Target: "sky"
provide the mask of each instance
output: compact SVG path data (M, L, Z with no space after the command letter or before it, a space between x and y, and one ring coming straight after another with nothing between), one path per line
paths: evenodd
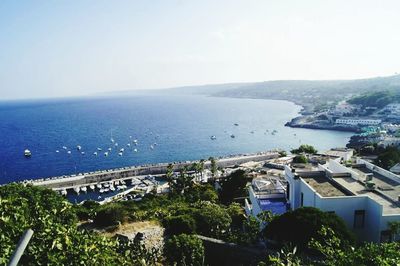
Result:
M348 79L391 75L400 71L400 1L396 0L258 0L192 0L111 1L91 0L24 1L2 0L0 4L0 99L15 99L88 95L132 89L152 89L191 85L239 82L251 82L282 79Z

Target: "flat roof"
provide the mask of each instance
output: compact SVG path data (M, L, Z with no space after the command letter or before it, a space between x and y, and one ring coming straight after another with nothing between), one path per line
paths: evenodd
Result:
M356 195L364 195L368 196L372 199L378 203L383 206L383 214L399 214L400 212L400 208L395 204L394 203L378 193L373 191L367 190L365 188L363 184L351 177L341 176L337 176L339 177L334 177L334 180L342 186L354 193Z
M301 178L323 197L329 197L346 196L350 195L349 193L329 179L323 174L324 175L312 176L314 175L309 175L301 176Z
M352 170L358 174L362 176L368 175L366 174L372 175L373 179L372 182L376 183L376 188L377 190L391 198L392 200L397 201L399 196L400 196L400 183L392 180L374 171L367 168L368 167L358 165L358 167L352 167Z

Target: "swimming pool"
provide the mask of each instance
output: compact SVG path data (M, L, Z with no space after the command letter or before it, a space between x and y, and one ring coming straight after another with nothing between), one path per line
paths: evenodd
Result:
M274 214L279 215L284 213L288 210L287 205L288 205L286 199L282 198L269 198L267 199L259 199L259 203L262 210L265 211L270 211Z

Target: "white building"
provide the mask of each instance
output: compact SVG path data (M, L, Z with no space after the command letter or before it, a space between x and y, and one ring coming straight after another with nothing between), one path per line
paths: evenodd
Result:
M338 124L352 125L356 126L360 125L371 126L375 126L381 124L382 121L379 119L364 119L350 118L348 119L336 119L335 123Z
M345 148L333 148L323 153L329 156L339 157L341 159L345 161L347 161L351 159L353 157L354 151L353 149Z
M384 109L386 111L390 112L390 114L395 115L400 115L400 103L392 103L387 105L386 105Z
M319 165L319 171L292 172L290 167L285 167L285 175L288 182L288 195L291 208L294 209L304 206L309 206L317 208L327 212L333 212L343 219L348 227L357 235L360 241L383 242L390 240L392 236L388 228L388 222L393 221L400 221L400 209L399 205L400 185L400 176L396 175L363 160L357 159L357 164L352 167L346 167L335 160L330 160L326 166Z
M253 179L251 186L248 187L249 193L249 200L245 199L245 208L246 214L256 217L260 212L269 210L274 214L282 214L287 211L286 189L277 176L261 176Z

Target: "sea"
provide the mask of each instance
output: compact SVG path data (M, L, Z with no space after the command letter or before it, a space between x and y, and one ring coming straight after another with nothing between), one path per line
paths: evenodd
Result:
M283 125L299 114L301 107L288 101L257 99L244 99L213 97L194 95L173 95L152 93L129 96L120 96L23 101L0 102L0 184L16 181L82 173L92 171L155 163L194 160L198 159L279 149L289 150L303 144L311 144L321 151L334 147L344 147L352 133L335 131L292 128ZM29 149L33 155L28 159L24 156L24 149ZM112 149L108 156L103 155L110 148ZM210 136L216 136L213 141ZM76 149L79 144L81 150Z

